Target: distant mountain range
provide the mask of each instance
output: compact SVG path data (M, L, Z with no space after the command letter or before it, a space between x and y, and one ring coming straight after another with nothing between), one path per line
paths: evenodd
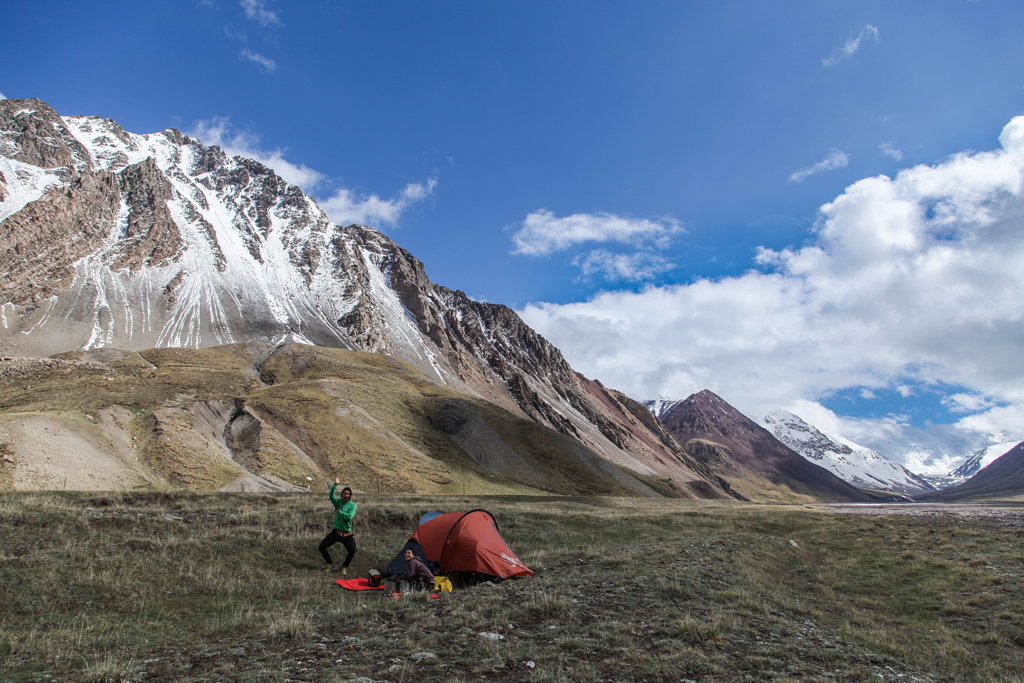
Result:
M837 502L866 502L892 499L891 494L876 494L860 489L798 453L712 392L704 390L681 401L650 401L645 404L654 411L671 434L695 457L705 464L734 490L753 500L777 502L796 502L818 500Z
M1016 478L1007 474L1006 463L1001 456L1009 456L1019 444L1015 442L1000 443L978 451L969 457L960 459L960 466L945 474L918 475L878 453L841 436L826 433L809 424L800 417L786 411L776 410L754 421L762 425L780 442L809 461L823 467L842 480L861 489L902 493L916 500L933 500L932 494L940 490L951 490L955 498L961 490L978 496L979 486L974 479L986 482L993 464L1003 462L1000 469L1011 483ZM690 427L680 429L680 412L692 411L692 405L702 403L701 396L714 395L709 392L700 392L683 401L664 399L643 401L665 423L671 433L685 443L692 436ZM728 429L738 433L750 429L733 415L729 420L734 424ZM985 484L985 489L998 490L1002 496L1014 488ZM736 410L716 396L715 404L728 412ZM757 452L767 452L763 445Z
M993 446L997 448L1006 443L1015 443L1021 439L1011 434L969 432L952 425L933 425L926 429L896 422L880 425L875 423L870 431L842 434L849 440L883 455L895 463L913 472L937 488L949 487L963 480L954 472L976 454Z
M1009 499L1024 500L1024 442L1016 445L986 466L976 472L970 479L953 487L922 496L918 500L930 502L982 502L988 500L1004 500Z

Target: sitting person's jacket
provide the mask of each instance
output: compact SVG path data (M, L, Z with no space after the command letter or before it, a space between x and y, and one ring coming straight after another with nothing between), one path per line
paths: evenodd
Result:
M426 584L433 585L435 580L433 575L427 567L416 557L413 558L407 562L407 571L401 577L402 580L411 582L419 580Z

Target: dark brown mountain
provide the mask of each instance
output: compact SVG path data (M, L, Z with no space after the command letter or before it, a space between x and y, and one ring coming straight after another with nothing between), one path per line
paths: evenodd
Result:
M994 461L965 482L957 486L937 492L915 497L920 502L959 502L975 500L1018 498L1024 495L1024 441Z
M831 502L866 502L876 499L874 495L857 488L837 477L827 470L808 461L711 391L703 390L676 404L660 417L669 432L695 458L703 463L734 490L753 500L764 502L796 502L809 500Z

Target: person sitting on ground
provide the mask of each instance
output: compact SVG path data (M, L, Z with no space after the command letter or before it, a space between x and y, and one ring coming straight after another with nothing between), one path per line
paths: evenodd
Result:
M406 548L404 555L407 569L405 573L401 575L401 580L400 589L403 594L411 591L409 590L425 590L432 589L435 584L434 576L421 560L416 557L413 550Z

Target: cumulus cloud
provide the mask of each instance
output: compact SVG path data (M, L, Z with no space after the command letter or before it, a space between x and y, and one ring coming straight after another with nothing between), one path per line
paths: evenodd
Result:
M241 58L258 64L264 67L268 72L276 70L277 66L275 61L264 56L253 52L246 48L244 48L240 54Z
M816 163L810 167L793 173L788 177L787 181L800 183L806 178L821 172L846 167L849 160L848 155L837 149L833 149L825 159Z
M864 42L868 40L872 40L876 42L879 40L879 32L877 28L869 24L858 34L859 35L849 38L844 45L836 49L829 57L822 59L822 65L826 67L831 67L844 60L851 58L861 47Z
M648 280L659 274L672 270L676 265L656 253L644 252L626 254L614 253L602 248L574 258L572 263L581 269L583 277L598 275L609 281L625 280L630 281L639 281Z
M6 96L5 97L1 91L0 94L0 100L4 100L8 99Z
M261 26L266 27L274 25L282 25L275 12L266 9L265 3L261 0L241 0L241 5L247 18L258 22Z
M357 223L377 227L383 224L396 225L402 213L415 204L430 196L437 184L437 178L431 178L425 184L410 183L393 198L385 200L374 194L367 196L361 196L349 189L340 189L327 199L319 202L321 207L335 223L342 225Z
M545 208L528 215L513 236L515 247L514 253L532 256L543 256L581 244L593 242L615 242L636 245L652 245L662 248L669 246L674 235L684 230L678 221L669 218L657 220L627 218L607 213L582 213L559 218Z
M681 398L708 387L750 415L781 407L812 420L830 413L819 401L836 391L910 390L914 387L958 387L948 399L968 412L955 426L963 430L1000 430L1024 439L1024 282L1018 265L1024 261L1024 117L1016 117L1004 128L996 151L958 154L936 165L907 168L893 178L881 176L859 180L822 208L813 240L802 249L759 250L756 268L740 276L632 291L607 291L585 302L565 304L535 303L520 312L526 321L561 349L575 368L637 398L668 396ZM858 424L864 433L883 428L883 420ZM850 427L855 422L833 415L832 421Z
M218 145L229 156L240 156L256 160L272 169L287 182L298 186L307 192L322 184L327 179L323 174L302 164L295 164L284 159L285 149L265 150L259 149L259 137L234 128L227 117L215 117L210 120L198 122L189 134L199 139L206 145Z

